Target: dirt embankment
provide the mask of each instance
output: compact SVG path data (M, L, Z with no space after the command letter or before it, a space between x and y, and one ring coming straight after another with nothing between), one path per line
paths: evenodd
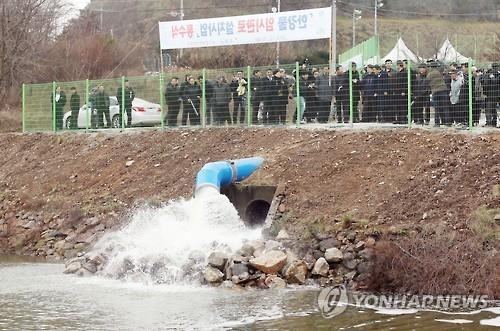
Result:
M285 198L280 209L283 214L276 227L285 228L298 241L303 250L314 253L320 241L330 238L344 239L351 232L355 232L360 238L376 238L379 247L372 281L365 284L372 289L435 293L444 292L480 292L499 297L498 221L500 208L500 133L477 135L402 129L361 132L337 131L314 131L290 129L213 129L209 130L160 132L154 131L119 134L2 134L0 141L0 251L62 258L74 256L106 230L117 226L134 205L146 202L154 204L191 195L195 174L206 162L258 155L265 157L265 166L250 179L255 184L285 184Z

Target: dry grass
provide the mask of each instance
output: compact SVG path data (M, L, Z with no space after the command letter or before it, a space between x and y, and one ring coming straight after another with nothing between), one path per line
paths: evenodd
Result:
M474 211L472 215L471 214L471 219L468 225L469 227L478 237L482 238L483 242L495 243L500 241L500 220L494 220L500 213L500 209L489 209L485 206L481 206L481 207Z
M373 291L392 292L438 295L449 294L465 294L486 295L491 299L500 297L500 285L497 280L500 275L498 254L492 249L487 248L474 236L470 234L458 235L453 231L440 236L408 238L397 242L393 240L385 240L377 245L377 259L373 272L370 286Z
M20 132L22 128L22 115L20 109L12 109L8 108L0 111L0 133L11 132Z

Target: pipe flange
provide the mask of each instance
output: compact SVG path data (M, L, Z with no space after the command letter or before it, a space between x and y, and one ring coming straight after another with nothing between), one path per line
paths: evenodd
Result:
M232 174L231 183L232 183L236 182L237 178L237 168L234 160L229 160L225 162L228 162L231 168Z

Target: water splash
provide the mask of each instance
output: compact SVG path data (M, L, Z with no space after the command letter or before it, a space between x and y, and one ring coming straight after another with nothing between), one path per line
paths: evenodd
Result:
M206 263L207 256L213 251L221 251L230 253L240 248L244 240L252 240L261 238L261 232L260 228L250 229L246 228L240 219L236 210L227 197L216 192L210 192L188 200L173 201L159 208L145 207L136 211L127 225L120 230L106 235L98 241L91 254L100 254L106 258L105 266L98 274L108 277L148 283L189 283L198 282L201 278L201 272Z

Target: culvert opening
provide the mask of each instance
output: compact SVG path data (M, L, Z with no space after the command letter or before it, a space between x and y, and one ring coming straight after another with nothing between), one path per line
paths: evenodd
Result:
M265 221L269 211L270 207L270 203L266 201L262 200L254 200L247 206L244 219L246 224L249 226L255 226L262 225Z
M271 206L277 187L270 185L244 185L238 183L227 186L221 189L221 193L227 196L233 205L234 205L243 221L247 226L251 227L264 224Z

